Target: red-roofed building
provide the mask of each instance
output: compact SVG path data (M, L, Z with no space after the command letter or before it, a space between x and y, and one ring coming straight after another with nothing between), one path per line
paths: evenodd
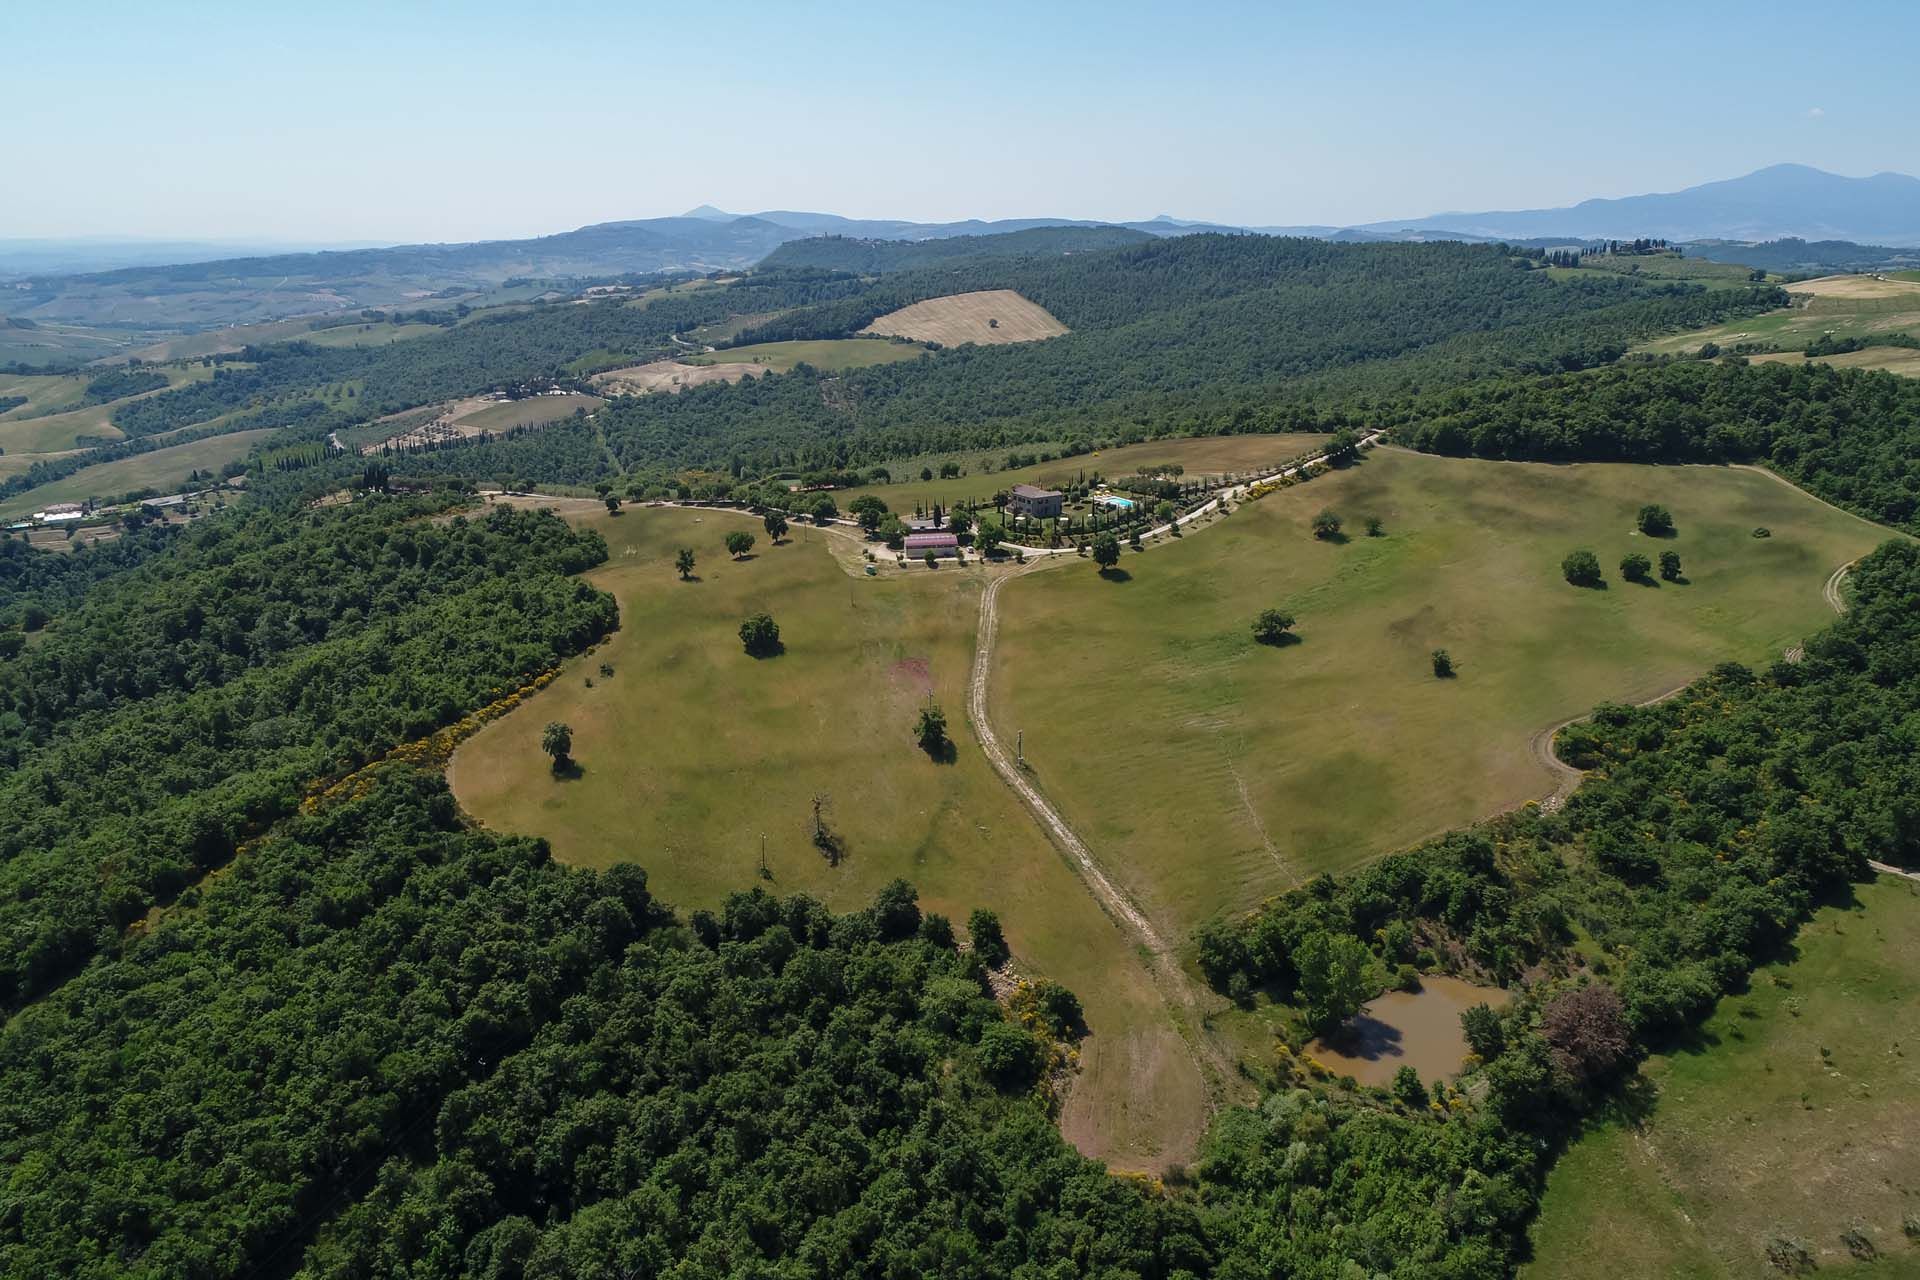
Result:
M914 558L922 558L930 552L939 557L954 557L960 553L957 536L949 532L914 533L905 538L905 553Z

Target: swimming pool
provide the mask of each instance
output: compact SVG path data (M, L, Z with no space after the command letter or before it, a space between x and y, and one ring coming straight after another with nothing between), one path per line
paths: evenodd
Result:
M1135 505L1134 500L1113 495L1101 495L1095 500L1099 503L1117 508L1132 509Z

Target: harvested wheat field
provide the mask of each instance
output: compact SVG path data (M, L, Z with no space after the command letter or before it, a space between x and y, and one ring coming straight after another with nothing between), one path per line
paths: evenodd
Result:
M1065 335L1069 330L1046 310L1012 290L992 290L965 293L919 302L880 317L861 332L884 336L900 336L950 346L972 342L983 345L1033 341Z
M594 376L591 380L593 385L613 395L659 392L673 393L685 388L713 382L733 382L770 371L763 366L744 362L732 362L693 366L670 360L662 360L643 365L612 370Z
M1920 300L1920 284L1902 280L1866 275L1837 275L1792 283L1784 286L1789 293L1848 299L1873 299L1906 297Z

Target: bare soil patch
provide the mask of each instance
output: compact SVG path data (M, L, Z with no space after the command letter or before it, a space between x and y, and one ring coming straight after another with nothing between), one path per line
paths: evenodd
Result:
M991 290L958 294L916 303L876 319L862 332L883 336L899 336L951 346L972 342L983 345L1033 341L1064 335L1069 330L1046 310L1011 290Z

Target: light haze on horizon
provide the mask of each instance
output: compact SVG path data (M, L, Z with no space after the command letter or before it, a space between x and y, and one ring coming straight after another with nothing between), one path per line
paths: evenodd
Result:
M586 2L276 6L104 2L84 6L14 3L0 10L8 82L0 128L0 238L106 236L303 243L457 241L544 235L595 222L678 214L706 201L738 214L778 208L925 221L1035 217L1135 220L1162 214L1248 225L1348 224L1461 210L1538 208L1684 187L1790 161L1851 175L1920 171L1920 81L1900 52L1920 44L1920 7L1876 0L1814 13L1803 5L1681 6L1628 3L1563 11L1514 3L1349 6L1105 4L848 7L739 0L720 11Z

